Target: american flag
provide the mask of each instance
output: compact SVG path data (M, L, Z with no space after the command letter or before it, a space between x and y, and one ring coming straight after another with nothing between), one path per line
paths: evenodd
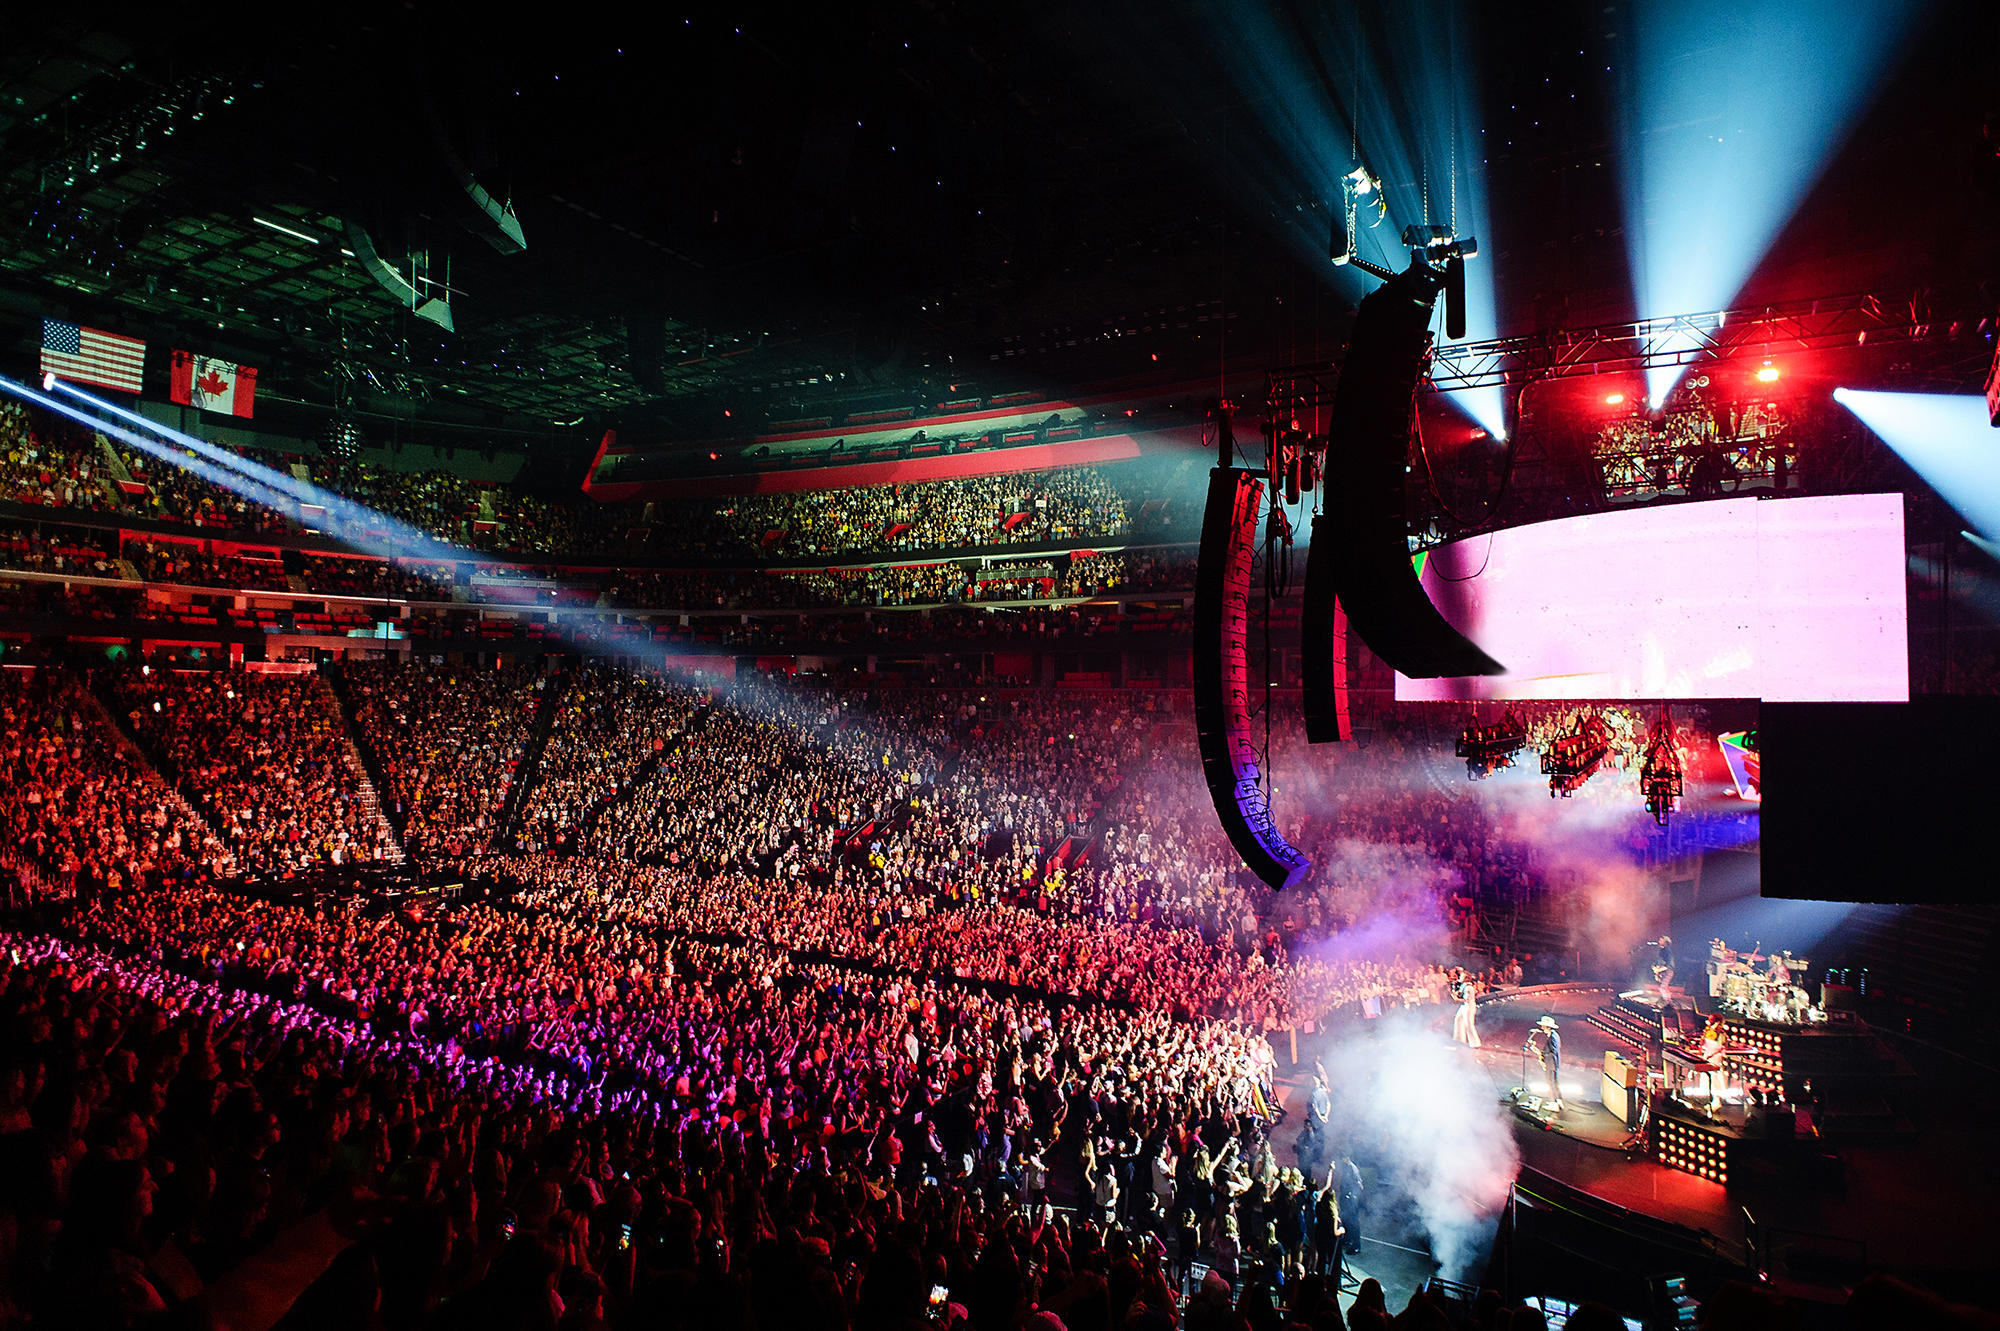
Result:
M134 394L140 393L145 342L62 321L44 318L41 358L41 372L74 381Z

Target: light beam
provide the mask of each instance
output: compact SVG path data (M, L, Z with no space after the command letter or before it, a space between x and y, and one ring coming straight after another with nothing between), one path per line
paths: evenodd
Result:
M1992 427L1984 396L1862 391L1839 387L1832 396L1856 416L1989 541L2000 536L2000 431Z
M1833 153L1929 4L1926 0L1639 0L1627 9L1630 63L1625 71L1622 169L1627 242L1639 319L1729 307ZM1647 370L1650 401L1658 407L1682 375L1683 366L1655 366Z
M449 543L361 504L102 401L67 385L58 385L71 395L145 427L159 437L142 434L0 375L0 390L132 445L149 456L188 471L221 488L283 513L288 500L322 505L343 525L337 536L347 545L384 557L477 562L497 568L521 569L517 563ZM635 640L615 633L617 611L571 610L553 627L579 650L635 656L651 652L651 664L669 666L677 654L650 639ZM195 453L192 457L170 445L183 445Z
M1359 160L1380 178L1388 216L1370 227L1371 204L1351 242L1361 257L1399 271L1408 261L1401 239L1406 226L1429 222L1452 225L1458 236L1476 236L1487 254L1495 252L1488 202L1477 68L1473 43L1478 9L1466 0L1454 0L1378 29L1351 6L1281 10L1267 0L1214 6L1217 58L1227 77L1250 94L1248 105L1257 119L1253 144L1232 141L1226 169L1253 177L1252 186L1284 197L1274 180L1288 180L1290 191L1305 190L1337 213L1343 200L1341 180ZM1478 258L1466 265L1466 342L1489 339L1498 333L1491 262ZM1303 221L1280 208L1292 240L1351 297L1373 288L1354 271L1325 264L1325 219L1318 213ZM1506 437L1504 394L1498 386L1451 391L1444 398L1496 438Z

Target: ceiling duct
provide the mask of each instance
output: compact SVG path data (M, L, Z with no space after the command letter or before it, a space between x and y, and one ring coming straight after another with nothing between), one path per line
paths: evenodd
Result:
M426 287L434 286L427 276L428 258L420 256L413 261L413 279L405 278L399 270L381 258L366 230L349 220L344 226L347 240L356 260L376 282L396 298L405 308L449 331L455 331L446 287L446 295L426 296L416 283L421 282Z
M435 149L461 189L487 220L487 224L471 228L500 254L511 255L523 252L526 246L523 230L510 203L502 203L477 182L470 168L455 150L433 101L427 94L423 99L423 107Z

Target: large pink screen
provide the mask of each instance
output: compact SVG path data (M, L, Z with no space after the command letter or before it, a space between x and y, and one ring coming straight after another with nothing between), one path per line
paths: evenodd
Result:
M1908 701L1908 675L1902 495L1874 494L1779 500L1735 499L1580 516L1464 539L1433 551L1422 572L1422 585L1447 618L1509 671L1501 676L1414 680L1397 675L1396 698L1404 700L1760 697L1774 701Z

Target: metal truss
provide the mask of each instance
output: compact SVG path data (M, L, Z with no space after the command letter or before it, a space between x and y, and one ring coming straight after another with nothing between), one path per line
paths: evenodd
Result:
M1537 380L1689 364L1703 360L1910 341L1926 337L1941 318L1932 316L1930 293L1910 292L1893 295L1863 294L1766 305L1439 346L1435 349L1426 386L1438 392L1493 386L1520 387ZM1286 420L1331 402L1339 377L1338 362L1321 362L1267 371L1266 404L1269 419Z

